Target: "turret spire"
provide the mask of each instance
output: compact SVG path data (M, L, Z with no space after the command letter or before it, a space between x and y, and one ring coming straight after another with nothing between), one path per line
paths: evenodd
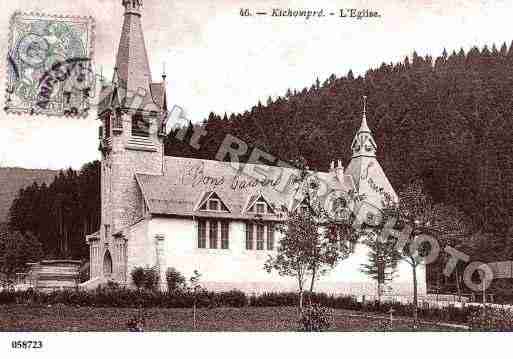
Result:
M361 156L372 157L376 157L376 151L377 147L367 123L366 114L367 100L367 96L363 96L363 108L362 119L360 127L356 134L352 143L352 156L353 158Z

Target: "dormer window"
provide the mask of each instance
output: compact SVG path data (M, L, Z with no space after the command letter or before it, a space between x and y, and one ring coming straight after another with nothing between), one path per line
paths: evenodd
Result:
M229 212L228 208L226 206L221 200L217 194L213 192L208 192L204 197L199 207L199 210L206 211L228 212Z
M132 115L132 136L145 137L149 137L150 133L150 124L148 120L143 117L142 113L139 113L139 112Z
M260 195L260 196L249 203L249 208L247 212L251 213L260 214L273 214L274 212L273 208L270 205L264 198L264 197Z

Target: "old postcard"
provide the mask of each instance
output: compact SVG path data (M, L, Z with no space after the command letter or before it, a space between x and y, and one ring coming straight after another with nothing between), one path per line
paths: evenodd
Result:
M9 354L69 352L74 343L61 344L60 332L93 332L98 341L83 352L147 356L143 348L173 342L182 347L174 355L204 356L219 352L234 356L260 340L286 356L333 355L330 348L348 340L348 354L379 356L382 346L420 347L424 342L403 343L397 332L453 332L455 340L463 332L513 332L513 33L508 32L513 3L501 1L352 0L348 1L52 0L15 0L4 4L0 25L3 112L0 118L0 348ZM487 346L472 349L473 341L461 349L474 355ZM297 332L292 336L268 335L275 332ZM214 337L212 332L231 332L231 336ZM309 332L331 332L308 338ZM175 332L188 332L181 342ZM197 346L199 338L213 344ZM240 334L235 347L229 341ZM167 333L158 338L148 332Z

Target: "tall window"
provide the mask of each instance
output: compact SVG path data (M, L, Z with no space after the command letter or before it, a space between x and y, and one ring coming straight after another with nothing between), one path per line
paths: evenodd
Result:
M132 136L149 137L150 133L150 126L149 121L148 119L144 119L143 115L140 113L135 113L132 117Z
M275 242L274 236L275 232L274 231L274 224L272 223L268 223L267 226L267 250L274 250L274 240Z
M229 222L227 221L222 221L221 224L221 248L224 249L229 249Z
M207 236L206 225L206 221L202 220L201 219L198 223L198 248L206 248L206 240Z
M253 248L253 224L251 223L247 223L246 226L246 249L248 250L252 250Z
M218 222L216 221L209 221L209 227L210 225L209 234L209 246L211 249L215 249L217 248L218 236Z
M263 224L259 223L258 225L257 223L257 228L256 245L256 249L259 250L263 250L264 248L264 232L265 228Z

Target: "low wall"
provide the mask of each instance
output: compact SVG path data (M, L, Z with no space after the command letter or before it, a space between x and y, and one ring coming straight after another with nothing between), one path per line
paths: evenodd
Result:
M80 261L68 260L48 260L35 263L30 263L30 269L28 274L31 285L38 290L49 291L59 289L76 288L78 284Z

